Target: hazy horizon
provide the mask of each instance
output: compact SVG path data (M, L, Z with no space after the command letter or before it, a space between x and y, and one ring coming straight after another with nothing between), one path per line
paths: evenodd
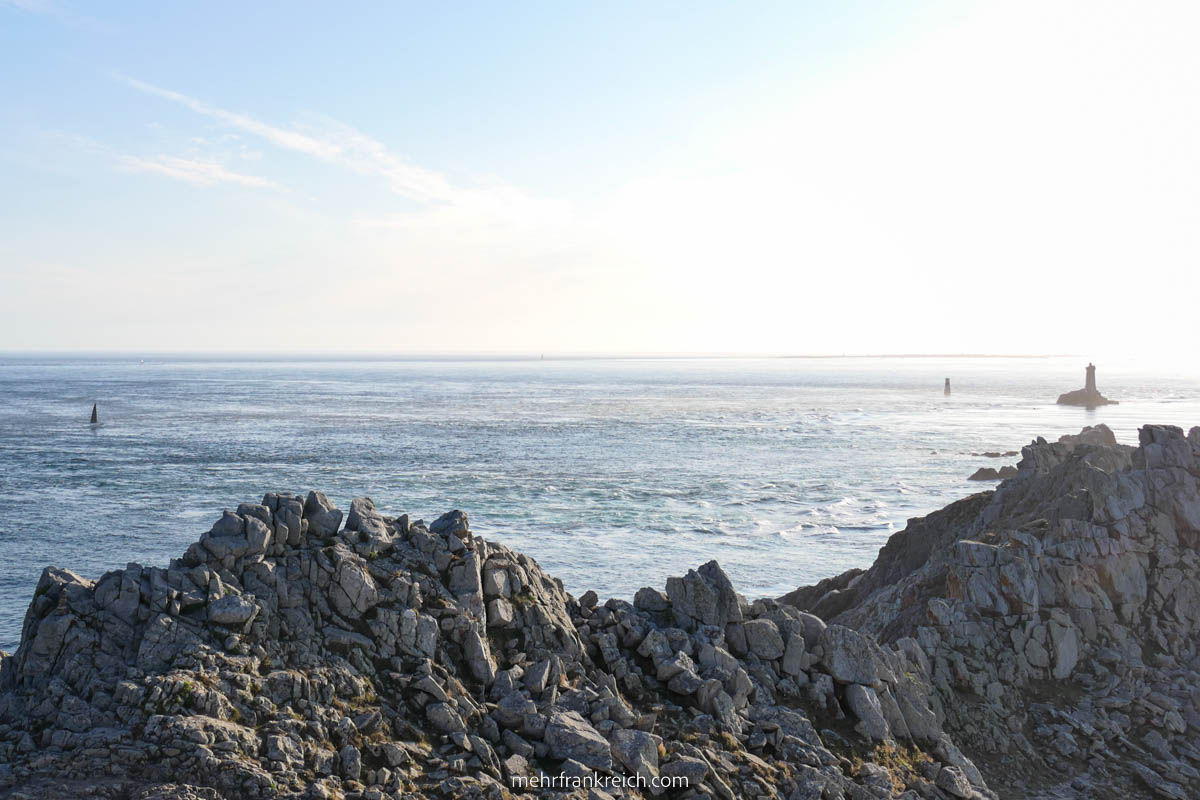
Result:
M1153 383L1172 378L1200 377L1200 363L1176 358L1173 354L1157 352L1136 356L1052 353L840 353L836 354L607 351L330 351L180 350L175 351L99 350L0 351L1 366L14 367L24 363L93 363L141 361L145 364L202 363L312 363L335 364L367 363L388 364L414 363L635 362L639 361L694 362L843 362L855 364L896 362L895 373L918 371L931 363L946 364L945 373L957 387L978 363L1035 362L1052 364L1064 391L1083 382L1084 366L1091 361L1098 365L1100 386L1108 386L1115 380L1136 379Z
M620 351L586 350L571 351L503 350L424 350L402 351L368 350L226 350L180 349L175 350L99 349L33 349L29 350L0 350L0 354L8 356L32 355L94 356L113 355L125 356L146 355L169 356L175 355L210 356L233 355L349 357L422 357L457 356L568 357L723 358L796 358L803 359L870 358L957 358L972 359L1005 358L1021 359L1082 358L1082 354L1066 353L910 353L889 352L871 353L812 353L715 351L711 352L665 351Z
M862 3L656 5L449 7L408 4L357 10L294 4L95 7L55 0L0 0L0 274L0 352L519 353L818 356L1079 354L1090 359L1188 359L1197 327L1185 303L1197 294L1200 58L1193 45L1200 9L1188 4L931 2L910 9Z

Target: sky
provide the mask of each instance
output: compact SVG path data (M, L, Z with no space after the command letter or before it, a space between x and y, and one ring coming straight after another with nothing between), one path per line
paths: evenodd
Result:
M0 350L234 351L239 352L1003 353L1153 354L1194 359L1199 241L1200 5L1183 2L802 2L408 3L86 3L55 0L0 0Z

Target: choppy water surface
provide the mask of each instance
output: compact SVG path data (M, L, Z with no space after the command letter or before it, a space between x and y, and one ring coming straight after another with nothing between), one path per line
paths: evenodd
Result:
M231 361L153 357L93 359L6 357L0 368L0 648L15 649L22 617L43 565L54 563L94 578L129 561L164 565L206 530L221 510L277 490L323 489L343 509L354 496L369 495L386 511L430 519L451 507L467 510L477 532L528 552L572 591L623 596L716 557L747 596L772 595L871 561L887 537L906 522L982 487L964 479L978 467L1016 462L971 456L972 452L1018 449L1035 435L1054 437L1103 420L1127 443L1145 421L1200 425L1200 382L1127 365L1102 365L1099 388L1122 404L1093 411L1054 406L1056 394L1083 385L1080 359L830 359ZM93 400L99 402L103 427L86 425ZM941 395L945 376L953 378L954 395Z

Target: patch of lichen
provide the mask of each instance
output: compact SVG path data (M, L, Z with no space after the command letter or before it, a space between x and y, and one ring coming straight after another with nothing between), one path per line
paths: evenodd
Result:
M524 586L518 593L512 595L510 599L513 605L519 608L524 609L529 607L536 603L536 598L528 586Z
M858 776L866 763L873 763L886 769L896 792L903 792L920 774L920 769L922 765L933 761L932 757L914 745L899 745L889 742L885 742L864 753L855 753L849 756L852 775Z

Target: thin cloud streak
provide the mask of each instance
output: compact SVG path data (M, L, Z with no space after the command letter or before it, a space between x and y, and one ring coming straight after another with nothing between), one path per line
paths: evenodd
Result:
M77 134L49 131L47 135L111 162L120 172L154 174L185 182L195 186L210 186L220 184L232 184L255 188L282 189L278 183L263 177L233 171L218 161L211 159L165 155L141 156L118 152L88 137Z
M278 184L265 178L233 172L217 162L162 155L146 158L126 155L119 158L119 167L125 172L148 173L161 175L197 186L210 186L220 184L234 184L258 188L279 188Z
M478 199L476 191L457 187L439 173L413 165L391 151L382 143L346 124L326 119L330 130L321 135L313 135L265 123L248 115L213 106L196 98L129 77L123 77L124 82L138 91L165 99L242 131L255 135L281 148L306 155L350 169L356 173L383 178L393 191L414 200L436 204L469 205Z
M462 186L437 171L414 165L378 140L349 125L328 117L314 115L320 131L290 129L268 124L249 115L214 106L197 98L126 76L116 76L135 90L169 101L242 132L259 137L281 149L296 152L364 176L382 180L394 193L418 204L418 209L352 220L367 227L436 233L445 240L498 242L531 237L540 242L579 237L566 231L580 222L569 205L556 199L537 196L518 186L501 182Z
M340 156L340 149L336 146L302 134L268 125L247 116L211 106L195 98L131 78L124 78L125 82L133 88L148 94L172 101L195 112L218 120L243 131L257 135L281 147L327 160L333 160Z

